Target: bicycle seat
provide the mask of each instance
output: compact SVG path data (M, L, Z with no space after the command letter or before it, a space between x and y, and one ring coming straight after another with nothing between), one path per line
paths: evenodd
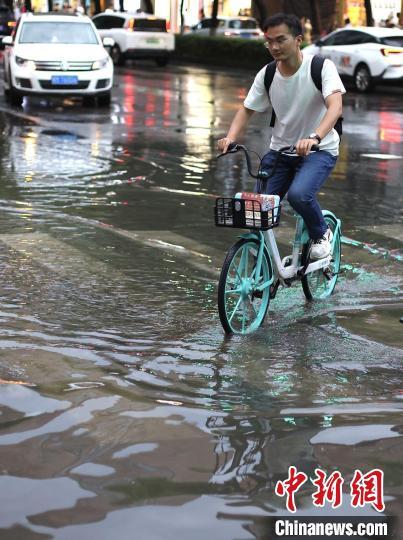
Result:
M238 192L235 196L236 199L240 199L256 201L260 203L262 212L263 211L273 210L273 215L275 219L277 216L280 204L280 197L277 195L263 194L259 194L252 192Z

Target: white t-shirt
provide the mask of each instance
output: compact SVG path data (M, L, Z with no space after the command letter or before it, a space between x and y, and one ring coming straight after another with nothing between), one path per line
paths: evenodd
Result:
M303 61L297 72L288 77L283 76L277 68L270 89L270 100L264 85L266 65L258 72L244 102L246 108L259 112L267 111L272 105L276 114L276 119L271 141L270 148L276 150L286 146L295 144L299 139L308 137L318 126L326 113L327 109L324 101L328 96L337 91L345 92L344 86L333 62L328 59L325 60L322 69L322 96L315 85L311 75L311 67L312 55L303 54ZM332 129L322 140L320 150L326 150L334 155L338 155L338 149L340 140L336 130Z

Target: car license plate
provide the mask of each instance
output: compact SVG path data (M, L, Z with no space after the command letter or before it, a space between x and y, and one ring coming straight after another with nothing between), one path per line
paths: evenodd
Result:
M147 43L152 44L157 44L161 41L157 38L147 38L146 41Z
M78 83L78 77L76 76L52 76L51 81L52 85L77 85Z

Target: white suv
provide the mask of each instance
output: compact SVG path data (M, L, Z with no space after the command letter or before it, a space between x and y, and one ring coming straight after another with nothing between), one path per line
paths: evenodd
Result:
M28 13L22 15L18 23L14 37L10 36L3 38L3 43L6 47L4 53L4 80L5 94L13 105L22 105L23 96L36 95L65 96L83 96L88 104L92 104L96 95L99 105L106 106L110 104L113 81L113 64L94 25L87 16L68 14L36 14Z
M123 65L126 59L144 59L151 58L160 66L166 66L170 55L175 47L174 35L167 31L167 27L166 20L144 13L135 13L106 11L93 17L93 21L99 32L102 37L109 37L113 39L115 43L111 51L111 56L115 65Z
M403 30L395 28L367 27L358 27L354 28L346 28L337 30L302 50L310 54L319 54L330 59L335 63L340 75L352 79L357 90L361 92L369 92L377 83L396 82L403 83Z
M257 19L250 17L240 17L217 17L215 35L223 37L253 39L264 39L264 33L260 28ZM208 36L214 24L213 18L205 18L190 29L195 33Z

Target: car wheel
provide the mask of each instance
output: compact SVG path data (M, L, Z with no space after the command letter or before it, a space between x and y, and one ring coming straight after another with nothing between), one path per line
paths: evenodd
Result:
M125 58L120 49L118 45L115 44L112 48L110 54L112 60L114 65L117 66L121 66L125 64Z
M11 105L14 106L19 107L22 105L23 101L23 96L18 93L11 87L10 88L8 92L8 99Z
M109 107L111 103L111 94L109 91L108 93L102 94L97 97L98 106L103 107Z
M374 84L369 68L364 64L359 64L356 69L354 75L354 79L355 87L357 91L363 93L368 92L373 89Z
M95 97L93 96L84 96L83 98L82 105L85 107L94 107L95 105Z
M167 57L163 57L161 58L157 58L155 59L157 66L162 67L166 66L168 62L168 58Z

